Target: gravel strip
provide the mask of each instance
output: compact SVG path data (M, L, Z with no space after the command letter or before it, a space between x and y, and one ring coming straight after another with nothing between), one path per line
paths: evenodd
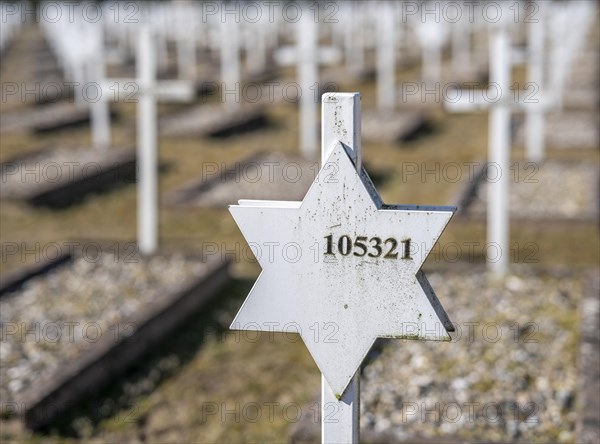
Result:
M580 330L578 306L583 289L582 278L563 276L540 276L521 268L501 281L486 274L468 273L461 275L429 273L429 279L454 324L459 326L452 342L447 343L398 340L389 341L380 356L364 369L361 385L361 425L365 432L377 434L391 433L400 440L411 438L466 440L542 442L568 442L574 440L577 377L576 360Z
M194 260L178 255L152 257L146 260L131 259L127 261L107 252L94 262L78 257L72 264L60 267L42 276L32 279L19 291L4 297L0 302L0 320L2 335L0 343L0 398L5 402L13 399L27 388L33 381L59 371L61 365L93 347L102 334L123 335L128 320L145 305L158 300L181 287L183 283L194 277L198 277L206 273L206 266L198 260Z
M597 219L599 214L598 201L598 183L599 179L597 166L593 164L548 162L538 165L532 162L521 162L512 166L509 172L510 178L510 207L511 217L521 219L542 219L546 218L567 219ZM468 209L468 214L483 217L486 212L487 190L487 182L483 181L478 188L476 197ZM499 170L492 168L488 173L490 180L496 178Z

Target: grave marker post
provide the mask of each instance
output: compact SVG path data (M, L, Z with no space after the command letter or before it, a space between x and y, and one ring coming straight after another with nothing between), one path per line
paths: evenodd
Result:
M491 108L489 115L489 126L488 155L489 165L496 168L497 180L488 182L487 217L487 235L488 247L493 245L498 247L500 256L497 260L488 262L490 268L493 273L500 275L506 274L509 262L509 235L510 151L510 108L506 101L505 96L510 94L510 42L508 33L505 25L502 23L492 28L490 39L490 83L496 85L502 97L499 104ZM488 178L490 173L488 165Z
M322 374L322 442L327 443L357 443L359 436L359 378L361 364L377 337L449 341L453 326L420 268L455 211L455 207L384 205L361 163L360 93L326 93L322 99L322 168L302 202L243 200L229 209L245 238L257 248L257 259L263 270L230 327L236 329L300 334ZM266 245L282 245L284 252L267 257L259 252ZM327 339L313 334L314 330L334 327L335 333Z
M508 23L502 20L490 28L489 44L490 84L494 89L461 91L457 98L445 103L446 110L460 112L489 109L488 154L487 176L488 180L487 213L487 241L486 248L489 252L494 251L496 256L491 261L488 256L488 267L494 274L503 275L507 272L509 261L509 219L510 167L510 147L511 139L510 120L511 106L520 104L511 102L510 80L511 76L511 67L510 36L507 29Z
M137 102L137 132L136 136L138 172L137 227L138 239L138 246L140 253L147 255L154 253L158 247L158 182L157 129L157 101L190 102L195 96L195 91L192 83L187 81L157 81L157 55L154 44L152 30L146 22L139 26L138 33L136 64L136 79L105 79L105 83L101 88L103 92L131 95L135 95ZM133 92L132 85L136 88Z
M528 51L527 81L539 91L545 91L544 66L544 51L545 31L544 8L543 2L536 2L541 16L535 21L530 21L527 26L528 36L527 35ZM526 125L525 144L527 157L530 161L539 162L544 159L545 145L545 133L544 110L542 107L527 107L526 116Z
M325 165L337 140L341 142L350 149L356 170L360 173L362 169L361 138L361 98L359 94L342 93L338 94L325 94L322 99L321 162L321 168ZM321 385L321 435L323 443L359 443L360 373L359 368L352 378L347 389L338 401L329 384L323 375ZM331 405L336 413L336 422L327 422L331 412Z
M332 63L337 61L342 57L338 48L330 47L319 48L318 35L318 27L313 15L304 10L302 16L296 25L296 46L292 48L286 47L281 49L275 53L275 60L282 65L296 64L298 68L298 79L300 99L300 123L299 127L300 150L305 158L314 159L318 152L318 137L317 133L318 105L315 97L319 89L319 64Z
M394 111L396 103L396 74L395 70L396 64L395 58L396 54L396 39L395 6L387 2L380 5L383 9L376 28L377 38L376 54L377 76L377 106L382 111L389 112Z
M152 46L151 32L148 26L142 26L139 31L138 50L138 60L136 66L136 74L140 91L137 108L137 147L138 169L138 248L142 254L150 254L156 251L158 244L158 180L157 141L156 102L153 94L157 65L155 52Z

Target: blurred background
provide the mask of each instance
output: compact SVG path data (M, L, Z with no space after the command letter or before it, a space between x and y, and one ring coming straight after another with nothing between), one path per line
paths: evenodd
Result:
M7 441L40 440L116 442L319 442L320 374L298 335L227 329L260 272L255 249L249 247L226 208L240 199L301 200L320 170L320 100L324 92L361 92L363 162L385 203L458 205L457 213L423 267L457 330L451 343L379 340L367 358L361 376L361 435L365 442L598 442L600 438L600 351L598 347L599 207L598 9L595 1L539 1L489 2L419 1L228 2L179 0L151 2L0 2L0 233L2 259L0 277L0 437Z

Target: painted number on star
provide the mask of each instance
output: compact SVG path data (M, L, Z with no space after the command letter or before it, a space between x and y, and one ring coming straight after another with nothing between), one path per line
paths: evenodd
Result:
M325 236L326 242L326 247L325 254L336 256L336 252L343 256L347 256L351 255L359 257L365 257L377 258L382 257L385 259L412 259L410 255L410 239L399 241L391 237L384 240L379 237L358 236L353 239L347 235L342 235L336 240L332 234ZM400 244L400 252L397 250Z

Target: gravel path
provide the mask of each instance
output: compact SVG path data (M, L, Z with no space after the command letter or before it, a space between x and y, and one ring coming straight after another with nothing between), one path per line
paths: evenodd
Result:
M547 162L538 166L531 162L520 162L517 169L513 165L509 171L510 179L510 205L511 217L521 219L542 219L546 218L567 219L593 219L598 218L598 187L599 179L597 165L591 164ZM487 184L484 180L479 186L476 197L468 209L468 214L478 216L484 216L486 211L487 191ZM493 169L488 173L491 179L495 178L498 171Z
M449 439L468 440L542 442L568 442L574 439L577 378L576 359L580 329L578 305L583 291L581 278L565 276L539 276L520 267L519 272L497 281L487 274L468 273L463 275L430 273L429 279L454 324L459 326L452 342L445 343L391 340L378 358L365 368L361 385L361 425L364 431L377 434L390 433L398 439L420 437L433 440L443 436Z
M162 297L178 288L186 281L194 276L198 277L206 272L206 267L198 260L192 260L179 255L153 257L143 261L136 258L126 259L104 252L96 262L80 257L70 264L60 267L45 275L30 280L23 289L0 299L0 320L2 335L0 343L0 399L7 402L25 390L34 380L55 373L65 361L73 359L92 347L102 334L117 335L126 335L132 326L125 322L143 306Z

